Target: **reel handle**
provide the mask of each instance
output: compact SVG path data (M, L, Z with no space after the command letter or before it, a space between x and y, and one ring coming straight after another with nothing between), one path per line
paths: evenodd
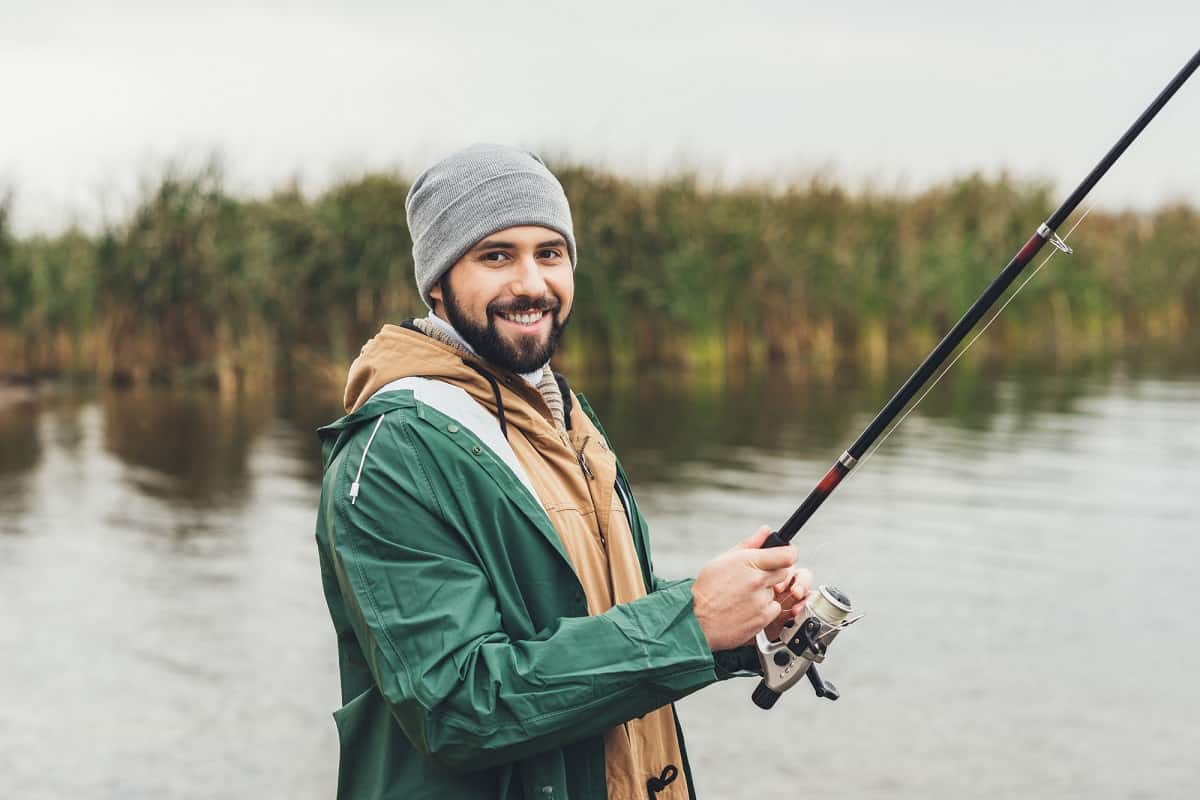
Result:
M812 686L815 693L818 697L827 699L831 701L839 700L840 694L835 685L831 682L824 681L817 670L816 664L811 664L806 671L806 676Z
M760 680L758 685L753 692L751 698L755 705L765 710L770 710L782 695L782 693L773 690L768 687L765 681Z

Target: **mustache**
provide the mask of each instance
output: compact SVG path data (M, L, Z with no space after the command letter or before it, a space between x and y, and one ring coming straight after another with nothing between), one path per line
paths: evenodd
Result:
M550 312L556 312L561 306L561 301L552 294L541 298L518 298L505 303L494 301L487 306L489 317L499 313L511 314L537 311Z

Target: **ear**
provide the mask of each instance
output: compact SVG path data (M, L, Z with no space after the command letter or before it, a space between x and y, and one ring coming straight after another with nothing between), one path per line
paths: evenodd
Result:
M443 301L443 294L440 280L429 289L429 295L435 306L435 311L437 306L441 305Z

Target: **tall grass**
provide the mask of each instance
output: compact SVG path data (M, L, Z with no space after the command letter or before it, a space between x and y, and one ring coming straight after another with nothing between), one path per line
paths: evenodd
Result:
M648 363L670 363L710 369L730 364L830 363L847 352L883 365L893 352L925 349L951 324L1051 209L1054 202L1046 186L971 176L915 194L854 193L821 178L789 185L715 188L690 175L643 183L574 163L556 167L573 205L579 249L576 313L561 358L567 368L630 371ZM73 229L57 236L14 237L8 222L8 204L0 204L0 375L70 373L119 382L202 380L227 389L299 374L338 374L380 324L425 312L414 286L404 205L408 181L391 174L366 175L310 198L290 185L264 198L238 198L225 189L219 169L163 174L128 218L94 235ZM1058 259L1006 313L988 338L990 348L1071 352L1181 334L1200 325L1200 212L1178 204L1152 213L1094 213L1074 237L1076 256Z

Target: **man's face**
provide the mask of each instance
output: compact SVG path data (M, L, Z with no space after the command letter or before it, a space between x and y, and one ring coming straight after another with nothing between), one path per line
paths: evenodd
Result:
M538 226L521 226L502 230L484 238L455 263L430 291L435 313L452 324L481 357L501 368L518 373L528 373L540 367L550 359L569 316L573 300L573 270L566 241L558 232Z

